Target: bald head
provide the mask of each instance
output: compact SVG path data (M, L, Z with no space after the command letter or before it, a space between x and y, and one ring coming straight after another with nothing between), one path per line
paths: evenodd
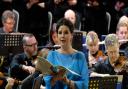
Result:
M66 11L64 15L64 19L65 18L69 20L74 24L75 24L76 20L76 15L74 11L70 9Z

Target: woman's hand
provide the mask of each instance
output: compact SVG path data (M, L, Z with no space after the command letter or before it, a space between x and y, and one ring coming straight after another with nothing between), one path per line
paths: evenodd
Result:
M56 81L59 81L67 82L67 80L65 81L66 75L65 77L65 72L67 72L63 69L60 70L56 72L58 73L54 73L50 74L54 77L51 79L51 84L54 85Z

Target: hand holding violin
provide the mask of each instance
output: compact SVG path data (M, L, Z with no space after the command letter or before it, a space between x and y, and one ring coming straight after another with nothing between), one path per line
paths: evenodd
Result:
M118 60L115 62L114 67L117 73L117 74L121 74L128 73L128 62L126 57L124 56L120 56Z

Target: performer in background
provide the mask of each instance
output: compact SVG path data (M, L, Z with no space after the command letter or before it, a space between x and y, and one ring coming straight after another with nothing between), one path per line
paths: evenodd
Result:
M89 65L89 67L91 67L96 63L100 61L101 61L105 60L107 56L103 53L103 51L99 49L99 41L100 43L97 33L93 31L89 31L86 37L86 41L88 52L87 57Z
M33 34L25 34L23 38L23 46L24 52L20 54L15 55L13 58L10 67L11 65L10 74L11 72L11 77L15 78L16 79L21 80L21 81L31 74L35 72L35 66L34 68L35 64L34 66L34 60L37 55L37 47L38 43L36 39ZM29 89L32 89L29 87L33 87L31 86L25 86ZM28 82L28 83L32 85L32 81Z
M56 29L58 30L56 30L58 38L60 42L61 48L57 50L53 51L51 51L49 52L47 57L48 61L52 63L52 64L58 66L56 65L60 65L70 69L78 73L80 76L75 75L70 73L66 74L66 76L64 77L60 76L64 74L61 74L57 73L56 75L52 75L52 74L49 75L44 77L45 82L46 84L46 88L49 89L59 89L57 88L64 89L76 89L74 88L79 89L88 89L88 70L87 63L85 57L83 53L72 48L72 44L73 34L74 27L72 23L68 20L63 18L61 19L57 22L57 26Z
M2 15L2 22L3 26L4 27L0 28L0 33L9 33L14 32L15 20L15 14L11 11L9 10L5 10Z
M124 55L123 57L119 55L119 43L118 38L116 34L108 34L105 39L105 44L106 50L108 57L104 62L99 62L92 67L90 76L101 76L99 77L104 76L106 76L118 74L121 74L122 71L124 74L122 75L124 75L123 78L123 84L122 82L123 86L122 86L123 88L121 89L126 89L128 88L127 84L128 80L127 82L128 78L127 77L127 72L125 72L125 73L123 72L126 68L127 67L123 68L127 62L127 59Z
M8 74L8 70L10 65L11 59L10 61L10 56L1 56L0 59L0 89L12 89L12 88L14 84L14 82L13 82L15 79L8 77L10 78L5 78L9 76ZM10 10L5 10L2 14L1 20L2 20L3 27L0 28L0 33L10 33L14 32L15 20L15 14Z
M12 6L12 0L0 0L0 18L2 18L2 13L6 10L12 10L13 9ZM4 26L2 25L2 21L0 19L0 27Z
M64 14L64 18L65 18L71 21L73 24L75 28L75 30L81 30L80 27L81 29L80 24L80 18L79 14L74 11L74 10L69 9L67 10L66 10Z
M123 51L127 48L128 43L127 39L128 41L128 17L124 16L122 16L119 20L118 24L117 25L116 33L118 37L118 38L120 41L120 50L124 50ZM123 42L123 40L124 40L124 41Z
M56 23L54 23L51 30L50 31L49 36L49 40L48 44L45 45L47 46L39 47L39 49L41 49L38 54L38 55L43 57L46 58L49 51L50 50L54 50L60 48L59 43L58 37L57 36L56 27ZM44 47L44 48L43 49L43 47Z

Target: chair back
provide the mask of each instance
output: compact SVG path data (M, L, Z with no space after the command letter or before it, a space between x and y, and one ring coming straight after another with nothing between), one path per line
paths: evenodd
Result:
M106 12L107 25L108 33L109 33L111 21L111 16L109 12Z
M52 26L52 21L53 17L51 12L49 10L48 14L49 24L49 32L51 30Z
M13 11L15 15L15 20L16 22L15 23L14 32L18 32L19 19L19 12L17 10L13 9Z

